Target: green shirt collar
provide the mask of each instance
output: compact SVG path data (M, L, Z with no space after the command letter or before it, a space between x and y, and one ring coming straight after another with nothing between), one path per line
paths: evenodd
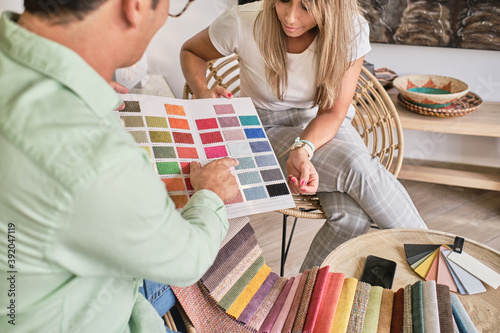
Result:
M115 109L123 102L111 86L90 66L76 53L69 48L33 33L16 24L20 14L4 12L0 19L0 50L10 58L61 83L77 95L99 116L104 116L108 114L110 109Z

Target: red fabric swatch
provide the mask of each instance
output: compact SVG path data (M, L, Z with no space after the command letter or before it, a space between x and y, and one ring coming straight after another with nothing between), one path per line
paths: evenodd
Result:
M404 301L404 288L401 288L394 294L393 307L391 326L391 333L397 333L402 332L403 328L403 323Z
M329 272L323 297L322 297L318 313L316 322L314 326L313 332L321 333L326 332L330 332L330 330L333 320L345 277L345 273L337 273Z
M326 287L327 279L328 281L329 266L326 266L319 269L310 302L306 318L303 329L303 332L311 332L313 331L318 314L322 297Z

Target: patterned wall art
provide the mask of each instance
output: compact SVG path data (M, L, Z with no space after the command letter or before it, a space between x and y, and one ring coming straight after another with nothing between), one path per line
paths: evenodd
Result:
M358 0L363 9L366 18L370 24L370 42L380 43L446 47L492 50L500 50L500 0ZM239 0L239 4L249 3L256 0Z
M500 0L360 0L359 2L365 12L365 16L370 24L370 41L382 43L462 48L492 50L500 50Z

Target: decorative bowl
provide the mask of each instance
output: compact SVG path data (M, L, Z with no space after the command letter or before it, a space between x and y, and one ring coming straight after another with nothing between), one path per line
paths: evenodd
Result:
M468 93L469 89L468 85L464 82L454 78L436 75L420 75L417 74L413 75L398 76L393 82L393 84L396 88L407 101L426 108L442 108L447 106L454 102Z

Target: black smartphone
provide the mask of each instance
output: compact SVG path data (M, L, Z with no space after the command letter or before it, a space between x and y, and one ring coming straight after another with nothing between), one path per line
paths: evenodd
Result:
M397 264L393 261L375 256L369 255L366 259L360 281L365 282L373 286L378 286L382 287L386 289L391 289L393 282Z

